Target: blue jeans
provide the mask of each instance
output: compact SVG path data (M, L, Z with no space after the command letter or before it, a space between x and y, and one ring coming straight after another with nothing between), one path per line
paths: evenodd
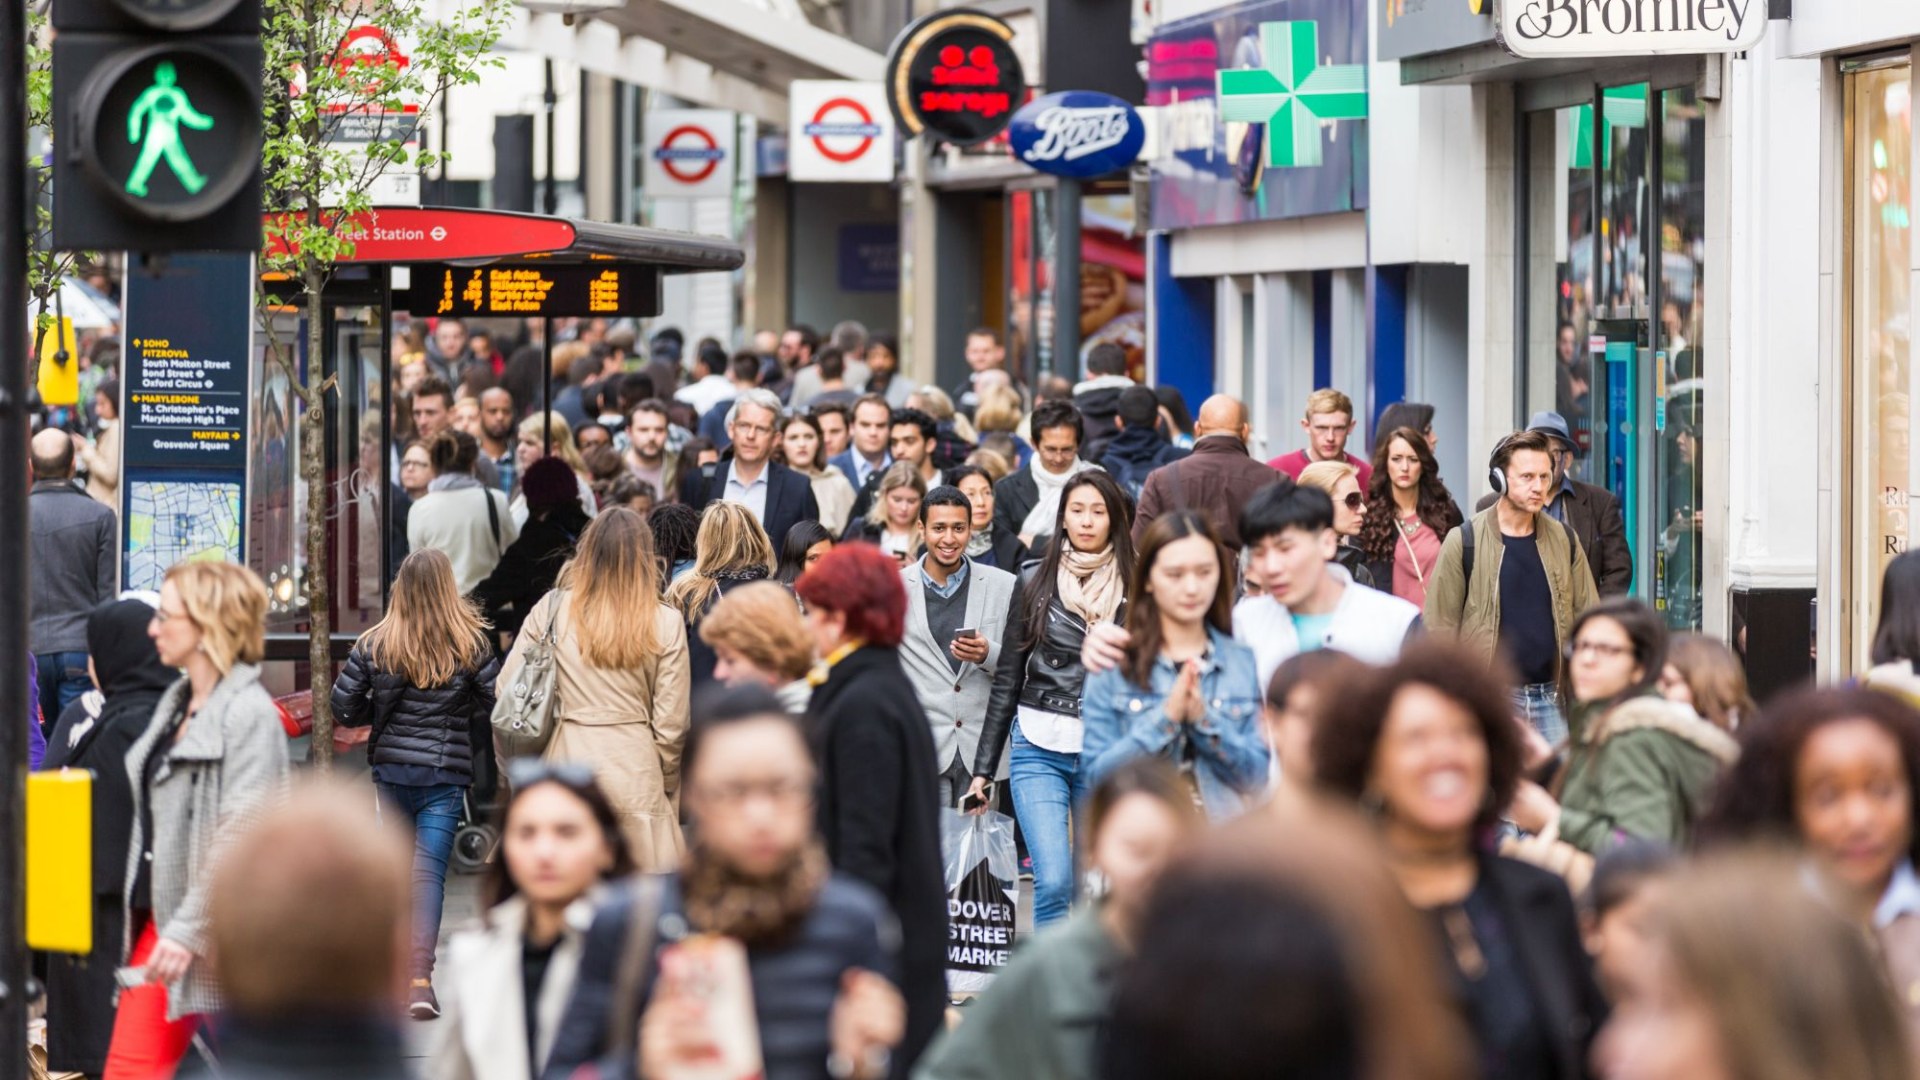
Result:
M88 654L84 651L35 654L43 729L50 732L63 710L94 686L88 671Z
M1559 706L1558 688L1553 682L1516 686L1511 692L1511 700L1516 716L1523 718L1551 744L1557 746L1567 739L1569 732L1568 724Z
M1016 816L1033 863L1034 889L1034 923L1036 930L1066 916L1074 899L1076 881L1071 826L1073 811L1084 803L1088 793L1078 755L1047 750L1027 741L1016 719L1011 735L1010 780Z
M462 810L463 786L453 785L418 787L376 783L382 805L412 826L415 837L415 856L413 872L414 916L412 938L412 978L431 978L442 916L447 868Z

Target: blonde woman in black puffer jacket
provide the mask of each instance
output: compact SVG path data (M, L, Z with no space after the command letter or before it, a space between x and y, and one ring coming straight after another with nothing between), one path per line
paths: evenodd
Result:
M343 726L373 726L368 755L383 810L408 824L416 838L416 884L410 1012L418 1020L440 1015L431 982L444 894L444 880L466 788L473 782L476 747L473 732L491 716L498 665L487 637L487 626L471 602L459 596L449 558L435 549L410 553L397 572L387 615L358 639L331 691L336 720Z

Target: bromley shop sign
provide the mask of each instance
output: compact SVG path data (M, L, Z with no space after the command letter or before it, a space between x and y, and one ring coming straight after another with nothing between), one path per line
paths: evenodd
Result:
M1015 114L1009 128L1009 140L1017 159L1039 171L1075 178L1094 178L1125 168L1137 159L1145 141L1145 127L1136 111L1125 101L1106 94L1088 91L1068 91L1044 96L1024 106Z
M1764 0L1507 0L1499 5L1499 41L1509 51L1522 58L1556 58L1746 51L1760 41L1766 29L1767 7Z

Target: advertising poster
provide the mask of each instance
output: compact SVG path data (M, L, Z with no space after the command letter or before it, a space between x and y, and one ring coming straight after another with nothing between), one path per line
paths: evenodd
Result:
M1086 194L1081 201L1080 308L1081 374L1086 374L1085 359L1093 347L1104 342L1119 345L1127 354L1129 377L1146 384L1146 263L1144 238L1135 233L1134 199L1128 193L1107 195Z
M1367 64L1367 29L1364 9L1345 0L1255 0L1161 27L1148 43L1148 104L1157 107L1157 156L1152 162L1152 225L1156 230L1234 224L1363 209L1367 204L1367 124L1351 120L1321 124L1321 165L1281 169L1265 168L1266 124L1222 122L1215 89L1218 70L1263 68L1260 25L1278 21L1308 21L1316 24L1319 64Z

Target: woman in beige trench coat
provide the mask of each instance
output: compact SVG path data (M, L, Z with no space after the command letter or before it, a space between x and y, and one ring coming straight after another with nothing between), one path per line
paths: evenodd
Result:
M544 758L589 764L618 813L638 870L648 873L675 869L684 846L677 813L680 755L688 724L689 662L685 626L677 611L660 602L659 569L646 520L626 508L610 508L596 517L580 537L575 557L563 570L556 585L530 612L500 675L500 686L512 685L530 642L543 639L554 626L556 726Z

